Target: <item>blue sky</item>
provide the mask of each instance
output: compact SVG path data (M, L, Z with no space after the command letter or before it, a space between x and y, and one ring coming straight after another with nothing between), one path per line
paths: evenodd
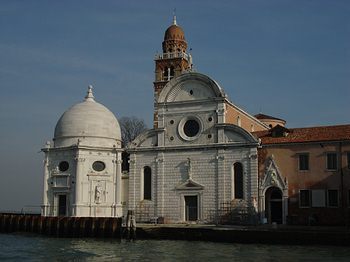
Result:
M38 153L44 143L52 138L55 125L60 116L67 108L83 99L89 84L93 84L96 100L107 106L119 118L123 116L136 116L144 119L151 127L153 101L152 84L154 77L154 54L161 49L164 32L171 23L173 9L176 8L178 24L184 29L188 44L191 48L196 70L212 77L222 86L232 101L249 113L254 114L261 112L287 120L287 127L348 124L350 108L350 1L299 0L175 1L33 1L1 0L0 5L0 150L0 210L18 210L27 205L40 205L42 192L42 153Z

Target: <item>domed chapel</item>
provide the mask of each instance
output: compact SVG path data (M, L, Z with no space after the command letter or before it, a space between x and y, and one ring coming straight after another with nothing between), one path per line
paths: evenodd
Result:
M109 217L125 216L128 210L134 210L137 221L148 222L155 218L163 223L195 222L200 223L286 223L290 210L297 214L300 203L312 206L312 202L296 184L292 167L284 164L296 158L294 149L289 159L282 159L277 152L272 148L282 137L287 151L291 147L287 138L299 133L291 129L286 129L284 120L261 114L252 116L231 102L224 90L219 84L208 76L194 71L192 57L187 50L187 43L183 29L178 25L174 15L173 23L166 29L161 53L155 55L154 106L154 116L153 127L141 134L124 149L121 145L121 131L118 121L111 111L95 100L91 85L83 102L74 105L65 112L58 121L54 133L53 143L47 143L42 150L45 154L44 169L44 189L42 211L42 216ZM129 171L122 172L122 152L129 153ZM318 191L319 202L323 192ZM263 149L265 142L269 149ZM303 130L299 130L304 138Z

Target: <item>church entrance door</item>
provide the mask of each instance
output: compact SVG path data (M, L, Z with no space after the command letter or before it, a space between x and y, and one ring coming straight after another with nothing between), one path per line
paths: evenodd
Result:
M185 217L186 221L194 221L198 220L198 197L196 196L185 196Z
M67 214L66 215L67 211L66 213L67 207L67 196L65 195L59 195L58 198L58 216L66 216Z
M275 187L271 187L266 191L265 198L266 202L265 204L267 215L268 220L269 224L274 222L278 224L282 224L283 209L282 208L282 193L280 189Z

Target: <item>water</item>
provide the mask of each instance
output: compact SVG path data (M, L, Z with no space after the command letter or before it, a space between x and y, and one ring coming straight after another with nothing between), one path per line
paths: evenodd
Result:
M36 235L24 234L0 234L0 261L6 260L19 261L73 261L181 261L282 261L350 261L350 248L346 247L320 246L299 246L249 244L234 244L203 242L175 241L165 240L138 240L135 242L120 241L112 239L89 239L55 238Z

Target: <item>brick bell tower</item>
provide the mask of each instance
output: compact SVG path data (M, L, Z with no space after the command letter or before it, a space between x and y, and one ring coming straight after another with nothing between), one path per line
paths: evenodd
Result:
M162 44L162 54L156 54L155 59L155 70L154 93L154 128L158 128L158 123L157 106L158 96L166 84L173 78L179 76L183 72L187 70L188 71L192 69L192 59L191 55L187 51L187 42L186 42L183 29L177 25L176 18L174 14L173 21L171 26L166 29L164 36L164 40Z

